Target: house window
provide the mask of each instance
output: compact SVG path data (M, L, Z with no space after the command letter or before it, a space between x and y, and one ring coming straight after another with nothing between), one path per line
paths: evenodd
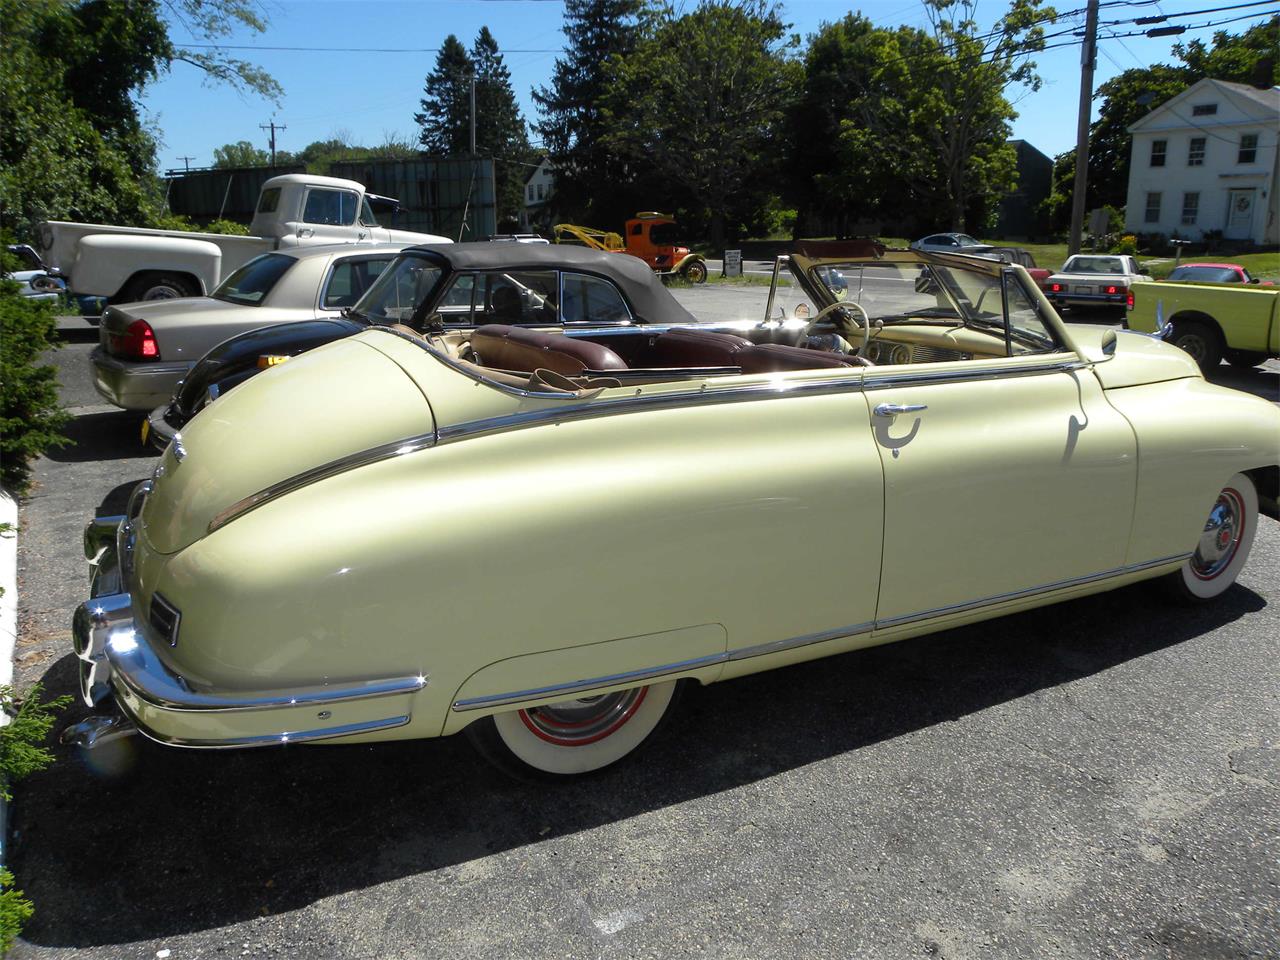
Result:
M537 186L537 199L540 201L544 199L544 185L540 183Z
M1193 105L1192 116L1201 116L1216 115L1219 106L1215 103L1210 104L1201 104Z
M1181 224L1186 225L1192 225L1196 223L1198 210L1199 192L1189 192L1184 193L1181 217Z
M529 185L527 189L527 198L529 202L534 201L534 185Z
M1250 164L1255 162L1259 136L1255 133L1250 134L1242 134L1240 142L1238 157L1238 163L1243 164Z
M1188 158L1188 166L1202 166L1204 163L1206 147L1206 137L1196 137L1190 139Z
M1153 140L1151 146L1150 167L1161 167L1165 166L1167 146L1167 140Z
M1144 221L1146 223L1159 223L1160 219L1161 196L1161 192L1150 192L1146 194L1146 203Z

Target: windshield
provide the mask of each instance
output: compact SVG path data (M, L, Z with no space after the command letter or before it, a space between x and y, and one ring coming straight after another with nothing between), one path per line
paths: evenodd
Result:
M1120 259L1115 257L1104 257L1076 256L1069 259L1063 267L1062 273L1079 273L1113 275L1121 275L1125 273L1124 265Z
M409 323L418 308L424 304L442 275L442 269L430 261L416 255L401 255L382 273L351 310L354 315L376 324Z
M1005 301L1000 277L954 267L912 262L880 262L823 264L811 270L811 278L825 286L836 301L854 300L866 311L869 320L885 323L929 323L970 326L988 331L1003 338ZM1048 325L1040 318L1038 301L1024 289L1018 277L1010 273L1009 306L1014 353L1036 352L1056 347Z
M260 305L273 287L290 267L297 262L293 257L272 253L257 257L242 266L221 283L211 294L214 299L243 305L254 306Z
M674 223L654 224L650 230L650 241L655 246L674 246L680 244L681 238L678 226Z
M1228 268L1204 266L1185 266L1177 268L1171 272L1168 278L1171 281L1187 281L1210 282L1238 282L1240 278L1236 271Z

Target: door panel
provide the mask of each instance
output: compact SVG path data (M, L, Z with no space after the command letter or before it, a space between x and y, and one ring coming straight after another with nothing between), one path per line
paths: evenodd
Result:
M1135 439L1128 422L1108 404L1093 373L1086 370L1016 374L1046 363L1042 357L945 365L962 374L987 374L990 378L873 388L893 373L884 367L866 376L871 419L885 472L885 547L877 619L880 627L942 609L1122 567L1132 520L1136 473ZM893 415L874 412L885 403L921 408Z

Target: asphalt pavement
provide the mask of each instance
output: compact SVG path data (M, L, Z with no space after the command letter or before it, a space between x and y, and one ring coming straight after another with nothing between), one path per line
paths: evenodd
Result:
M1275 957L1280 951L1280 656L1280 524L1263 518L1249 564L1225 598L1201 609L1171 606L1149 586L1133 587L986 623L691 691L655 744L620 769L564 786L509 782L474 755L464 738L360 747L302 746L260 751L184 752L136 741L115 758L112 777L57 748L58 763L16 787L11 868L37 908L14 958L278 957L283 958L889 958ZM102 404L86 373L94 330L78 320L63 322L65 347L54 355L73 442L37 463L35 491L21 506L19 684L42 681L50 695L74 689L69 618L88 588L79 531L92 514L116 512L131 485L149 474L154 460L138 443L139 418ZM712 285L676 293L697 314L751 317L743 291ZM1213 378L1276 400L1280 395L1280 363L1242 373L1224 366Z

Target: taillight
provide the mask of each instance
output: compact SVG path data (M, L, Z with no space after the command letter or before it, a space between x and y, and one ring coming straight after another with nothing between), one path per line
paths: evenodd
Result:
M130 324L124 334L109 334L108 350L112 355L141 360L160 360L160 355L157 341L151 326L144 320L137 320Z
M1062 292L1064 286L1060 283L1054 282L1049 285L1050 292Z
M1119 287L1112 285L1107 287L1105 292L1109 295L1113 295L1119 292Z
M1126 304L1128 310L1132 310L1134 307L1134 303L1135 301L1133 291L1129 291L1127 295Z

